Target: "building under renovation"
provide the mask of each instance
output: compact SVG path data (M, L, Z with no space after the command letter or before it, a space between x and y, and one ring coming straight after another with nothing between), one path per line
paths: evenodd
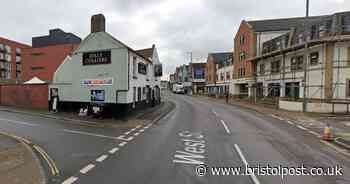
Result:
M344 12L331 15L308 17L310 18L297 18L266 20L244 22L254 31L253 38L255 38L254 56L247 59L251 68L253 75L246 79L240 79L241 82L246 80L247 92L247 96L258 98L272 98L277 97L280 108L297 111L326 112L345 112L349 111L348 99L350 98L350 12ZM244 40L241 33L240 41ZM236 90L237 93L245 90Z

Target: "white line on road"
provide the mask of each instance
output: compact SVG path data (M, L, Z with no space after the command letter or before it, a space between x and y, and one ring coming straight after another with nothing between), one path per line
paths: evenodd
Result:
M124 135L120 135L122 136L116 137L120 140L126 141L130 141L134 139L134 138L135 137L131 136L127 138L124 137Z
M78 177L71 177L67 179L63 182L61 183L64 184L71 184L75 182L77 179L78 181Z
M108 159L108 155L103 155L96 159L97 162L103 162L107 157Z
M287 120L286 122L289 124L293 125L295 124L291 121Z
M29 126L40 126L38 124L34 124L25 122L12 120L8 119L2 119L1 117L0 121L5 121L11 123L19 124Z
M284 119L278 116L272 114L271 117L278 119L283 121Z
M137 132L133 134L135 135L133 136L137 136L141 133Z
M118 144L121 148L122 147L126 145L128 143L126 142L122 142Z
M234 144L234 145L236 151L239 155L242 161L245 165L245 166L249 166L249 165L241 150L237 144ZM250 176L254 183L255 184L260 184L259 180L258 179L254 173L251 173Z
M305 127L298 125L297 126L297 127L303 130L307 130Z
M66 132L76 134L86 135L98 137L104 138L115 139L119 139L116 137L108 136L97 134L85 132L79 131L77 131L65 129L62 131Z
M144 132L145 130L144 129L140 129L139 132Z
M223 120L220 120L223 125L225 129L228 134L232 134L231 133L229 129Z
M134 128L129 131L135 131L137 129L135 128Z
M112 149L108 152L111 154L113 154L119 150L119 149L120 148L116 147Z
M218 116L217 112L213 110L211 111L217 116Z
M127 135L131 133L131 132L132 131L128 131L123 134Z
M307 131L311 134L316 135L314 136L320 137L320 134L313 131L309 131L311 130Z
M80 173L85 174L95 167L95 165L94 164L90 164L88 165L82 169L81 168Z

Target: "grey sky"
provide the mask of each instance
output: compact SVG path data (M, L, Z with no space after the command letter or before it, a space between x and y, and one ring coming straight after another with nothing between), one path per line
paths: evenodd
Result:
M232 51L234 35L242 19L252 20L256 19L304 16L305 12L305 0L97 0L49 0L45 1L39 0L12 0L3 2L0 8L0 19L1 25L0 36L29 44L31 44L31 37L41 35L48 34L48 30L54 28L61 28L66 31L74 33L83 38L87 36L90 30L90 15L103 12L107 20L107 31L123 42L135 49L150 47L154 42L157 46L160 58L164 64L165 74L173 72L176 66L187 62L185 53L192 50L195 60L205 58L208 52L225 51ZM310 0L310 11L311 15L331 14L335 12L350 10L350 0Z

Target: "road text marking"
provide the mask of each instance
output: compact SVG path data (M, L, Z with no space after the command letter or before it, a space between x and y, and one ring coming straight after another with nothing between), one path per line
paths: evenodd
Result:
M229 129L223 120L220 120L223 125L225 129L228 134L232 134L231 133Z
M80 173L85 174L95 167L95 165L94 164L90 164L88 165L82 169L81 168Z
M242 161L245 165L246 166L248 166L248 163L241 150L237 144L234 144L234 145L236 151L239 155ZM259 180L258 179L254 173L251 173L250 176L254 183L255 184L260 184Z
M181 138L184 147L182 151L177 150L174 156L173 164L174 163L191 164L196 165L200 164L204 164L205 155L204 157L205 149L205 141L203 140L204 136L200 133L192 133L188 131L183 131L178 134Z

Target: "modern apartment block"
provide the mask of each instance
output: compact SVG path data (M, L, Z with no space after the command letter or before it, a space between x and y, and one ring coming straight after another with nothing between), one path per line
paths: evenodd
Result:
M312 103L316 100L333 102L332 111L343 111L347 109L346 105L334 110L334 101L343 101L350 98L350 86L349 82L350 76L350 12L343 12L330 15L318 16L313 16L306 19L303 17L253 21L243 21L235 38L235 57L240 59L235 61L235 78L232 84L235 89L234 95L246 95L252 97L277 97L296 101L306 98L309 104L302 103L297 104L280 103L281 108L294 108L294 110L305 110L315 112L326 112L330 111L330 105L318 104Z
M222 74L218 74L218 70L220 72L224 66L228 67L231 65L233 58L233 53L231 52L223 52L221 53L209 53L208 55L206 69L206 90L209 95L217 95L220 89L225 87L222 86L226 86L221 82L221 75ZM226 71L226 68L224 76L226 76L226 72L229 72L230 77L231 76L230 71ZM228 86L223 90L227 91Z
M1 83L5 83L19 81L22 79L22 62L23 64L22 53L23 49L30 48L30 46L25 44L14 41L4 38L0 37L0 81Z

